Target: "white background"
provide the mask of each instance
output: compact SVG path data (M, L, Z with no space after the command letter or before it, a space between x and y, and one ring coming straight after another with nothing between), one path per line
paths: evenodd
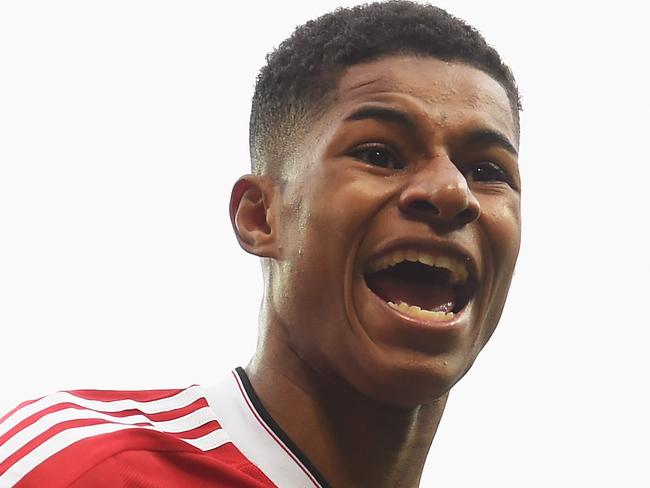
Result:
M60 389L80 387L153 388L208 383L222 370L247 362L254 348L261 279L258 261L237 248L226 212L231 184L248 169L247 138L249 108L255 77L266 53L288 36L296 25L347 2L85 1L4 1L0 3L0 412L25 399ZM448 0L438 4L477 27L511 65L523 93L521 164L523 179L523 246L509 303L496 334L471 371L453 391L423 477L422 487L648 486L648 419L648 257L649 125L647 51L650 41L641 7L631 2L476 2Z

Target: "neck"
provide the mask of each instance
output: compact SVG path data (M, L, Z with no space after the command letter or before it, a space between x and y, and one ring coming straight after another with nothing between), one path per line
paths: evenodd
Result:
M427 455L445 406L446 395L429 403L410 408L399 408L382 404L363 396L342 380L320 375L294 353L282 333L268 333L261 340L256 355L245 369L256 392L266 409L292 440L334 487L417 487Z

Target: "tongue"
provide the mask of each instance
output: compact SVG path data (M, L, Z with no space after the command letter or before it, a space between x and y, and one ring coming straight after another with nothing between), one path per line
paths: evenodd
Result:
M410 305L416 305L423 309L433 311L452 312L455 305L455 293L451 287L444 284L426 282L422 282L418 280L410 280L390 273L379 272L366 277L367 283L371 290L385 301L389 301L397 304L404 302Z

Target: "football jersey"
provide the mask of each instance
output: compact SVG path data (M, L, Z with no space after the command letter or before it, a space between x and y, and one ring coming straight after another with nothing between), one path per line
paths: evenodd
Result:
M0 419L0 488L158 488L175 487L198 488L263 488L267 487L294 488L328 487L327 483L305 456L297 448L262 406L242 368L237 368L214 385L205 387L195 385L185 389L132 391L80 390L61 392L23 403Z

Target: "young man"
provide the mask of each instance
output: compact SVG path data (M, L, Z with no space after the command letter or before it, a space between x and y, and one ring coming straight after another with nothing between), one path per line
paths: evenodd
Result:
M252 173L237 180L233 189L229 214L241 248L262 258L265 286L257 353L245 369L239 368L213 386L164 391L64 391L20 406L0 421L0 486L28 487L262 487L417 487L450 388L465 374L497 325L508 291L520 243L520 184L517 164L519 96L510 71L474 29L437 8L405 2L389 2L333 12L299 28L269 58L257 81L250 124Z

